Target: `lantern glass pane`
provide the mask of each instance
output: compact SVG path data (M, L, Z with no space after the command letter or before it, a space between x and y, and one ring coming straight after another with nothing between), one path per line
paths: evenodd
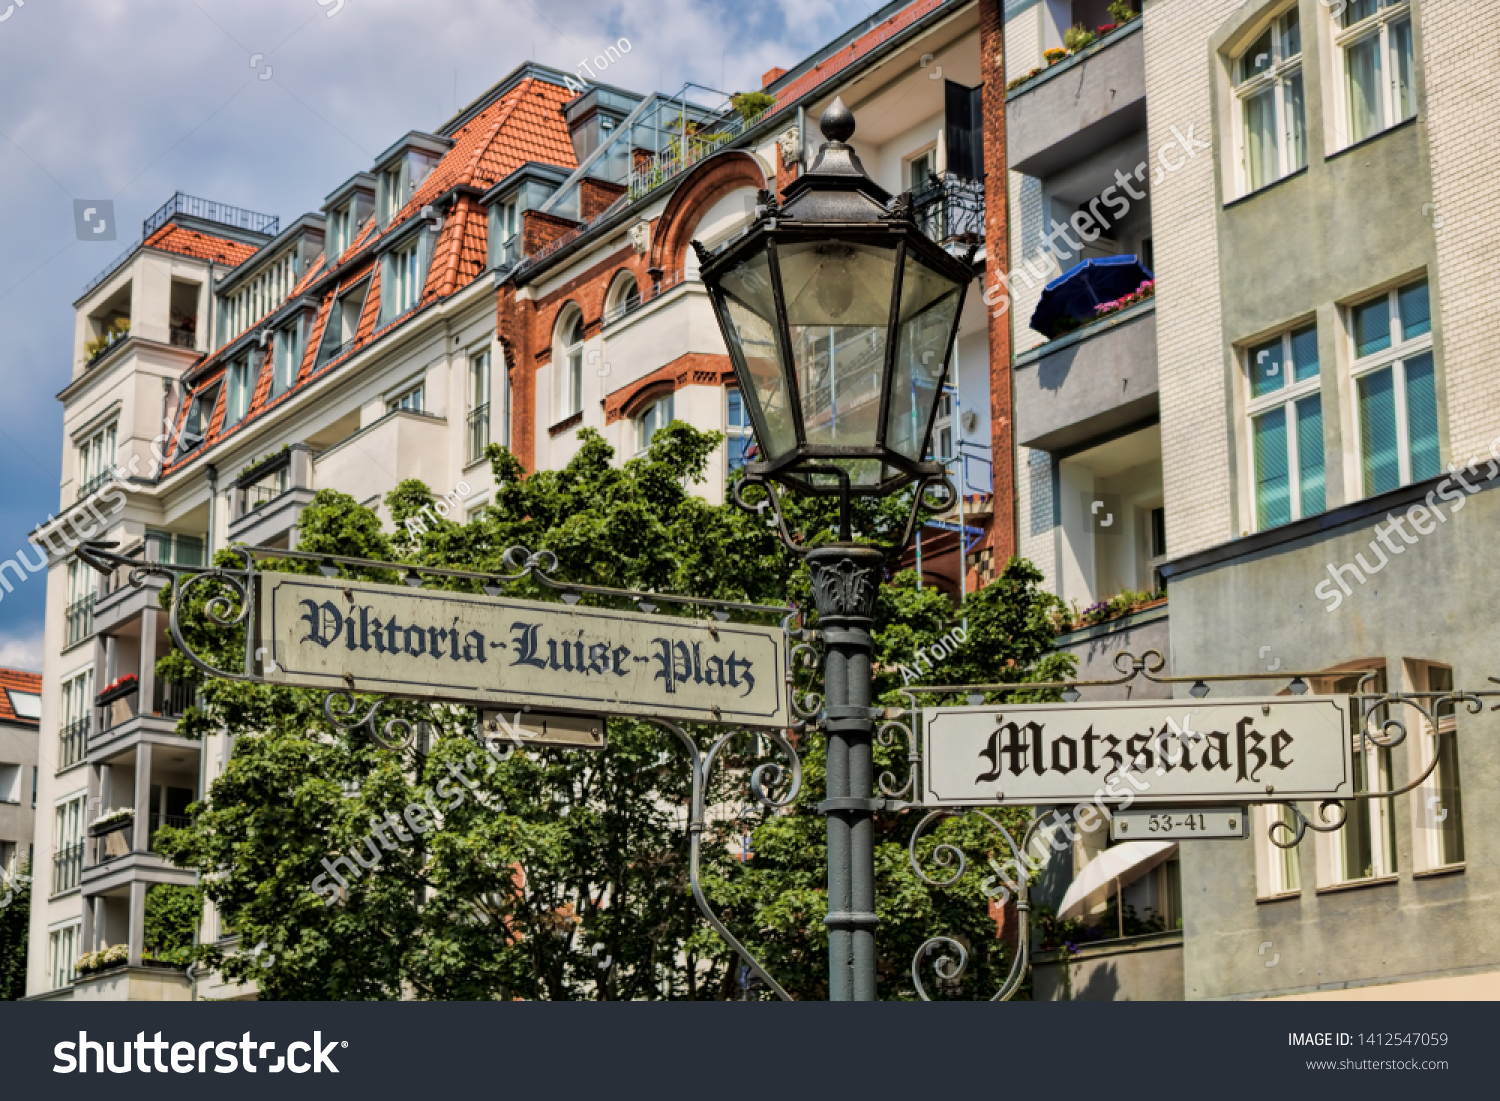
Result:
M765 461L772 462L796 449L797 440L777 333L776 311L767 253L754 254L725 274L720 282L731 355L740 376L741 390L750 404L753 422L757 420L757 436Z
M892 378L886 438L887 447L914 461L923 459L934 409L940 397L950 336L955 324L961 289L958 283L929 269L909 253L904 264L895 362Z
M877 448L880 409L887 355L887 337L895 272L894 249L835 239L778 246L778 258L806 440L809 446L855 447L872 451ZM854 463L849 470L857 484L873 484L880 479L880 463Z

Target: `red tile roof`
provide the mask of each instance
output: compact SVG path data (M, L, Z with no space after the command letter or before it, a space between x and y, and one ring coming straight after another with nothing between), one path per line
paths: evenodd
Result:
M174 222L169 222L144 241L143 246L177 253L202 260L225 264L230 267L236 267L258 251L256 246L186 229Z
M577 163L562 108L574 95L567 88L528 76L501 98L478 112L451 136L454 144L390 222L381 228L372 217L358 232L353 243L331 268L321 258L310 267L290 293L292 298L320 285L321 301L291 393L313 376L338 365L373 340L379 315L380 273L372 252L377 242L397 231L455 187L465 186L484 192L529 161L575 168ZM473 195L460 192L446 210L418 305L407 316L466 287L486 268L488 217ZM362 280L374 270L351 351L319 367L316 359L336 295ZM222 391L210 420L205 445L183 460L167 465L168 473L253 421L269 406L270 377L265 368L275 349L269 346L264 353L250 351L257 362L257 381L248 415L225 432ZM221 379L227 356L211 355L191 373L190 383L195 393ZM192 402L184 401L178 418L179 432Z
M11 706L8 690L39 695L42 691L42 675L4 668L0 668L0 722L19 723L29 725L38 725L39 720L19 717Z
M887 41L942 5L946 0L918 0L891 18L852 41L776 91L776 110L786 107L831 77L872 52Z

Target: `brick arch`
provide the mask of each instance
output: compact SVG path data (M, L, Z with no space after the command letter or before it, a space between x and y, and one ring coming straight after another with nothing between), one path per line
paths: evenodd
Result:
M652 234L651 267L670 273L683 269L690 240L701 216L726 194L747 187L764 190L768 185L764 169L755 155L742 151L732 151L711 157L690 171L675 191L657 224L659 231Z

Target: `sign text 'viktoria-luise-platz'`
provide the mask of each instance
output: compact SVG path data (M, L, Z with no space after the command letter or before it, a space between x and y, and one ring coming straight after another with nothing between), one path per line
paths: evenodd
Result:
M785 725L786 636L781 628L711 622L655 615L321 579L261 575L257 646L264 648L263 675L269 681L304 687L350 688L411 697L466 701L494 706L517 705L769 726Z
M1103 802L1242 800L1253 801L1334 797L1352 792L1350 697L1340 696L1214 701L1136 701L1095 705L1048 705L930 708L924 712L925 801L931 805L1034 804L1096 800Z

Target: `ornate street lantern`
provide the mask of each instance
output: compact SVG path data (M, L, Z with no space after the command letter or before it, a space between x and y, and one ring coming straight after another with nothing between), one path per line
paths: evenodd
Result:
M758 443L761 461L748 464L747 474L809 494L885 496L912 482L944 483L943 466L924 459L955 339L964 294L973 272L970 261L950 255L921 232L912 216L909 192L895 200L866 174L848 140L856 130L854 116L836 99L819 123L826 140L811 170L786 187L784 207L763 191L757 218L745 235L712 254L694 242Z

